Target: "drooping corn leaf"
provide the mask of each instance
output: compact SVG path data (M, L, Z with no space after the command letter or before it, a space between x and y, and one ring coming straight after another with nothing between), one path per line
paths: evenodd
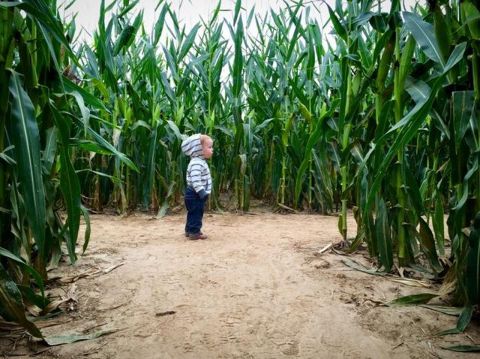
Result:
M427 303L432 299L439 296L438 294L434 293L420 293L422 294L418 294L410 295L398 298L388 303L390 305L397 305L401 306L406 305L414 305L423 304Z

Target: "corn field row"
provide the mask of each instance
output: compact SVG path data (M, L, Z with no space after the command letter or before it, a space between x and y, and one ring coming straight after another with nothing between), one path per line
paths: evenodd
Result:
M57 266L65 249L72 263L77 259L76 247L81 216L88 222L82 250L87 248L90 231L88 212L113 207L120 213L140 208L162 214L181 202L187 160L180 152L181 134L208 133L215 141L215 155L210 164L214 180L211 208L221 208L220 194L229 193L238 210L247 211L252 197L276 205L327 214L340 210L338 229L352 250L364 243L382 271L419 264L419 258L426 259L425 271L454 287L454 302L465 306L467 315L480 300L480 212L479 129L480 1L430 1L425 8L402 9L400 1L392 1L389 9L381 11L379 2L369 0L338 1L334 8L328 8L334 41L326 41L315 5L286 1L284 9L261 16L237 3L228 20L222 20L220 1L211 17L187 30L169 4L159 0L157 20L153 29L143 27L143 13L136 11L137 1L101 1L99 22L91 43L76 43L77 30L74 20L68 23L60 18L56 0L0 1L0 304L0 315L6 320L21 323L33 336L42 336L24 310L36 306L46 316L49 300L43 294L48 268ZM352 209L359 229L355 238L348 237L347 209Z

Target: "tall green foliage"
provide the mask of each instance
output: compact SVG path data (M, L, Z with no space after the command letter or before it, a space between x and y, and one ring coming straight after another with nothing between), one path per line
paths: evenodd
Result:
M332 43L325 41L321 26L303 2L287 3L285 9L262 16L242 11L242 2L237 0L231 19L220 20L220 1L210 20L186 29L166 2L159 9L158 20L151 36L139 25L141 14L134 15L128 1L119 6L116 13L102 5L94 52L84 48L88 59L85 76L92 79L90 88L113 113L113 121L108 121L108 112L104 111L97 130L134 160L143 173L139 177L117 159L98 154L88 165L94 176L84 178L83 187L97 203L114 203L121 211L141 205L161 212L179 201L184 183L185 160L177 149L182 134L204 132L214 136L217 156L211 161L215 184L213 206L221 205L217 196L222 192L233 193L238 209L248 210L251 196L268 200L284 208L288 206L330 213L340 205L339 231L348 243L347 210L353 207L358 229L356 238L350 244L353 249L364 241L384 270L391 271L395 262L404 267L416 263L419 251L423 253L432 272L439 273L443 270L439 257L445 256L444 212L449 213L448 230L452 242L455 273L461 273L466 264L462 262L467 247L463 231L478 210L478 164L475 156L478 139L478 35L475 3L468 1L457 4L431 2L430 7L412 12L405 11L398 0L391 2L388 9L381 10L374 1L337 2L334 8L328 8L334 34ZM110 23L105 24L105 13L112 11ZM100 191L100 181L109 191ZM252 27L258 35L248 35Z
M283 9L260 16L237 0L230 16L223 18L220 0L209 18L186 29L169 3L160 1L153 29L144 28L142 11L136 11L137 2L125 0L99 5L99 22L91 44L74 44L75 56L66 38L75 36L75 23L65 25L58 19L55 0L0 2L0 120L5 130L0 131L0 222L3 283L26 281L31 272L45 277L45 267L60 257L62 240L74 262L80 215L87 212L80 202L97 211L109 205L121 212L138 208L157 211L159 216L181 201L187 160L180 152L181 136L201 131L214 137L215 154L211 164L214 181L211 207L221 207L220 193L231 194L237 210L248 211L251 198L263 199L284 209L290 207L329 213L340 209L339 232L352 250L364 242L382 270L417 264L420 252L432 274L441 274L448 244L443 215L448 213L447 230L451 245L451 278L456 278L458 300L464 303L474 296L477 280L464 273L475 266L477 245L466 229L480 210L479 139L479 3L471 0L459 2L430 1L427 8L401 9L401 1L391 1L387 10L372 0L338 1L328 10L332 33L326 36L315 7L286 0ZM351 207L357 222L357 236L351 240L346 218ZM63 222L55 205L61 197L68 217ZM3 294L2 298L22 307L17 293ZM22 266L25 278L11 278L14 266ZM15 308L9 317L29 326Z
M89 126L90 112L103 107L87 92L68 78L75 78L70 69L78 62L70 47L67 37L74 24L64 25L58 17L56 1L36 0L27 0L12 2L0 2L0 97L2 102L0 116L0 233L0 313L4 319L16 321L26 327L32 335L40 337L41 333L25 316L24 305L35 305L44 311L50 301L44 296L43 288L48 266L56 266L61 257L63 242L72 263L77 259L76 246L82 212L88 218L88 213L82 208L80 184L77 174L72 164L72 153L78 144L88 142L98 147L111 146ZM87 233L83 250L89 241ZM38 288L41 293L40 297L36 292Z

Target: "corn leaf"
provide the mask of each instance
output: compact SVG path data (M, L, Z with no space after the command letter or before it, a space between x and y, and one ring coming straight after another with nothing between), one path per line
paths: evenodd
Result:
M121 161L126 164L129 168L137 172L139 172L138 168L137 167L127 156L119 151L91 128L89 126L88 131L88 133L90 133L100 147L114 155Z
M327 4L331 21L336 32L340 38L347 42L348 34L347 36L347 31L343 25L340 22L338 18L335 13L328 4Z
M77 241L79 226L81 201L80 182L70 159L70 130L66 119L61 116L57 109L52 106L51 111L56 125L59 130L61 140L60 155L60 187L67 209L68 216L66 221L68 225L68 233L67 248L71 263L75 263L77 257L75 253L75 248Z
M480 345L453 345L455 346L442 347L440 348L447 350L458 352L480 352Z
M435 206L434 213L432 218L432 222L434 230L436 245L440 255L443 256L445 253L444 238L445 234L444 225L444 208L442 199L437 196L435 202Z
M454 91L452 94L453 119L454 129L454 141L456 151L458 152L460 146L469 127L471 119L474 114L475 108L475 95L474 91Z
M41 291L42 297L44 297L44 283L42 278L40 274L32 267L23 261L23 260L4 248L0 247L0 256L2 256L14 261L27 271L35 280L37 284Z
M445 65L445 60L442 55L439 45L435 36L434 30L432 25L424 21L416 14L408 12L403 12L402 14L405 21L405 28L411 32L416 41L420 46L421 50L431 59L437 63L439 63L444 69Z
M451 329L445 330L438 333L437 335L446 335L463 333L466 328L470 322L473 314L473 306L468 306L464 308L463 309L458 319L456 327Z
M423 252L424 252L428 259L432 268L438 272L439 272L443 269L440 263L439 263L434 239L433 234L428 224L421 216L418 217L419 221L420 227L419 233L421 246Z
M377 217L375 221L376 240L377 240L380 261L383 266L386 272L390 272L393 265L393 256L391 235L391 231L389 225L387 210L385 203L383 199L379 199L377 207Z
M55 346L65 344L69 344L80 341L89 340L95 339L101 336L113 333L117 331L115 328L111 330L104 330L96 332L89 334L70 334L55 336L49 336L43 338L46 343L50 346Z
M297 206L301 191L304 179L305 173L311 161L312 154L313 148L317 143L322 133L323 120L321 119L316 121L315 128L309 136L305 150L304 157L300 166L298 170L297 175L295 181L295 187L294 200L295 206Z
M453 307L445 306L433 305L423 304L418 306L422 307L445 314L452 316L459 316L463 310L463 308L461 307Z
M374 275L385 276L386 274L387 273L376 271L378 270L373 269L369 269L357 262L348 258L343 258L342 261L343 263L351 268L365 273Z
M84 237L84 242L82 250L82 254L84 254L88 246L91 235L91 225L89 213L87 208L85 208L82 204L81 209L82 213L85 220L86 227Z
M66 93L72 94L76 93L80 94L82 98L84 103L97 109L100 109L109 112L109 110L105 107L104 103L95 96L88 92L83 88L72 82L68 78L64 77L63 82L64 88Z
M410 295L395 299L387 304L392 305L397 305L401 306L406 305L411 305L426 304L432 299L439 296L438 294L432 293L422 293L420 294Z
M45 227L46 219L44 186L42 177L40 153L40 139L33 104L30 98L23 88L18 73L11 71L9 89L11 97L12 119L12 130L10 137L15 146L15 150L18 176L21 182L21 187L25 201L29 204L26 206L27 216L29 222L39 251L40 270L44 270L46 258L45 245Z
M480 9L476 6L479 6L477 1L476 5L470 1L462 1L460 5L464 13L466 18L465 20L471 35L474 40L480 40Z
M0 263L0 314L7 320L18 323L28 330L30 334L38 338L42 338L42 334L36 326L26 318L21 293L16 285L8 275Z

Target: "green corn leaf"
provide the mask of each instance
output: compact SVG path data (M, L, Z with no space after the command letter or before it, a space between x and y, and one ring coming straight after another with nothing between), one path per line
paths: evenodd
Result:
M313 32L311 27L309 27L308 36L308 45L306 70L306 74L307 80L312 81L313 81L314 68L315 62L315 53L313 36Z
M377 12L377 14L373 14L373 15L369 20L370 25L374 28L373 29L380 33L385 33L388 27L388 23L389 19L388 18L388 14L382 13L378 14Z
M448 20L448 11L446 15L442 12L439 2L436 2L433 11L433 21L435 33L443 58L447 58L448 54L452 41L452 27Z
M444 208L442 199L437 194L435 202L435 207L433 216L432 220L437 248L441 256L445 255L444 242L445 231L444 228Z
M89 152L93 152L99 154L107 155L111 155L113 153L107 149L106 149L95 142L90 140L80 140L72 139L71 144L72 142L72 145L76 146L80 149Z
M452 209L454 211L461 209L465 204L468 198L469 192L469 181L472 176L476 173L479 167L478 158L476 158L473 162L472 166L464 177L463 181L463 185L462 188L463 192L461 197L457 203Z
M471 35L474 40L480 40L480 11L478 7L478 1L476 6L470 1L463 1L460 5L465 15L465 20Z
M468 239L469 244L467 252L466 264L466 268L463 280L467 296L467 302L473 305L480 303L480 228L478 228L478 218L480 215L480 211L476 216L472 230L470 232Z
M23 2L19 1L10 1L12 2L1 1L0 3L0 7L6 8L15 7L21 4Z
M174 91L170 84L170 83L165 72L162 72L161 77L161 83L165 92L165 93L168 98L172 103L176 103L176 96Z
M168 10L168 3L165 3L159 15L158 19L155 24L153 45L157 45L159 40L160 40L162 33L164 27L166 14Z
M85 172L88 172L98 176L101 177L105 178L111 181L115 184L120 185L122 182L119 178L112 175L109 175L103 172L98 171L89 169L90 168L86 168L81 170L76 170L76 172L77 174ZM109 154L111 153L107 153L105 154Z
M117 56L120 52L122 49L127 48L130 43L134 40L136 33L137 29L133 26L131 25L127 25L122 31L116 43L115 44L113 51L113 56Z
M386 274L385 272L381 272L377 270L373 269L369 269L357 262L348 258L343 258L342 261L344 264L351 268L368 274L381 276L385 276Z
M66 220L69 229L68 233L67 248L71 263L75 263L77 257L75 253L75 248L77 240L79 229L80 212L81 200L80 183L77 175L70 160L68 148L62 150L60 153L60 161L61 165L60 170L60 186L67 209L68 216Z
M406 85L405 89L409 94L416 104L420 103L424 103L430 96L431 90L427 83L423 81L419 80L415 80L411 78L406 78ZM402 126L405 122L402 124L398 124L397 128Z
M21 182L21 187L26 205L27 217L29 222L39 251L39 260L40 270L44 270L46 258L45 245L45 227L46 219L44 186L42 177L40 153L40 138L33 105L30 98L23 88L18 73L11 71L9 89L11 97L12 129L10 136L11 140L15 146L16 161L17 165L18 177Z
M109 112L109 110L105 107L104 103L95 96L88 92L65 77L63 77L63 81L65 92L74 95L72 94L76 93L80 94L83 99L84 103L97 109L100 109L104 111Z
M443 269L441 265L438 260L436 249L435 242L432 231L429 226L423 218L419 216L419 220L420 228L419 232L421 247L422 251L424 252L428 259L432 268L438 272L439 272Z
M60 187L67 209L68 216L66 222L68 225L68 233L67 248L71 263L75 263L77 258L75 251L79 229L81 198L80 182L71 162L70 155L70 130L68 120L62 117L58 110L52 106L51 109L52 116L59 131L62 145L60 148Z
M150 134L149 143L149 147L147 156L146 161L146 170L144 173L143 198L143 204L145 208L148 208L149 203L152 189L155 178L156 159L157 149L157 142L158 128L153 128Z
M236 31L234 35L234 41L235 49L233 67L233 72L232 76L233 80L232 91L235 99L239 100L241 90L243 82L242 79L242 72L244 59L242 53L242 45L244 34L242 18L241 17L237 25Z
M14 146L12 145L7 147L1 152L0 153L0 158L8 164L13 166L14 164L15 166L16 162L13 158L6 154L13 149L14 149Z
M169 127L173 132L175 135L177 139L177 140L182 141L182 135L177 125L173 121L169 120L168 119L167 123Z
M378 68L376 81L376 85L380 95L381 95L385 88L385 82L389 73L393 57L395 46L395 34L393 31L389 31L390 36L385 44L384 50L380 58Z
M398 298L388 303L390 305L397 305L401 306L408 305L412 305L425 304L429 302L432 299L439 296L438 294L432 293L422 293L420 294L410 295Z
M221 8L221 0L218 0L218 2L211 16L210 21L210 25L213 25L216 21L220 12Z
M41 339L43 337L38 328L26 318L21 293L16 284L13 282L4 269L2 265L0 265L0 313L6 320L13 321L21 325L28 330L30 334Z
M37 294L34 289L33 290L30 286L18 285L17 286L21 294L23 299L23 303L27 305L32 304L43 310L47 307L50 302L46 297Z
M445 66L445 60L442 54L434 32L433 26L431 24L424 21L416 14L408 12L403 12L402 14L405 21L405 28L411 33L422 50L429 58L438 63L444 68Z
M480 345L453 345L455 346L442 347L440 348L447 350L458 352L480 352Z
M46 138L47 138L44 151L43 152L42 159L44 166L46 174L50 174L55 158L57 147L57 129L53 127L46 130Z
M412 66L412 58L414 53L415 47L415 41L413 37L409 36L407 41L402 50L400 62L399 73L398 86L403 90L405 86L406 79L411 70Z
M443 70L443 74L445 74L455 66L459 61L463 59L467 45L466 41L462 43L458 44L451 53Z
M4 248L0 247L0 256L2 256L14 261L27 271L35 280L38 286L41 291L42 297L44 297L44 283L42 278L40 274L32 267L23 261L23 260Z
M196 24L192 29L186 38L185 41L182 46L177 59L177 64L181 62L187 54L193 45L195 40L195 38L200 27L200 24Z
M460 332L464 332L464 331L470 322L473 314L474 309L473 306L466 306L460 315L457 323L457 327Z
M235 5L234 14L234 18L233 23L236 24L240 13L241 7L241 0L236 0Z
M297 45L299 36L304 36L302 37L306 38L305 31L297 15L299 9L300 10L301 8L299 3L294 11L292 11L291 8L288 8L291 20L295 26L295 29L290 41L286 57L286 61L288 61L291 57L296 46Z
M54 336L49 336L44 338L44 341L50 346L55 346L65 344L69 344L80 341L89 340L95 339L101 336L116 332L116 328L111 330L104 330L88 334L70 334Z
M87 127L89 127L90 114L90 110L85 106L84 99L78 92L73 92L71 93L70 93L75 99L82 115L82 120L85 130L86 133L87 131Z
M326 115L322 116L315 124L314 130L310 133L305 150L303 159L296 176L295 182L294 203L297 207L304 179L305 173L311 161L312 153L314 147L318 142L322 134L324 119L331 114L330 112ZM302 114L307 121L312 121L312 116L308 109L300 103L300 110ZM293 117L288 120L291 125L293 122ZM287 135L290 129L286 129Z
M437 335L446 335L463 333L470 322L473 314L473 306L466 306L462 311L458 319L456 327L451 329L445 330L438 333Z
M469 127L475 108L475 95L474 91L454 91L452 94L453 119L454 128L455 134L454 132L455 148L458 153L460 146Z
M418 306L422 307L448 315L453 316L459 316L463 310L463 308L461 307L453 307L434 305L423 304Z
M90 133L100 147L101 147L117 157L117 158L131 169L137 172L139 172L138 168L137 167L126 155L120 152L113 146L91 128L88 128L88 133Z
M377 205L377 217L375 221L375 229L380 261L384 268L385 272L390 272L393 265L393 256L391 235L391 231L389 225L388 215L386 206L384 200L380 198Z
M336 32L340 38L341 38L346 42L347 42L348 36L347 31L343 25L340 22L338 18L335 13L328 4L327 4L331 21Z
M88 246L91 234L91 225L89 213L87 208L85 208L82 204L81 209L82 213L85 220L86 226L84 237L84 242L82 250L82 254L84 254Z
M119 18L124 16L133 9L135 8L135 7L139 2L139 0L134 0L134 1L130 3L122 9L120 13L118 15Z

